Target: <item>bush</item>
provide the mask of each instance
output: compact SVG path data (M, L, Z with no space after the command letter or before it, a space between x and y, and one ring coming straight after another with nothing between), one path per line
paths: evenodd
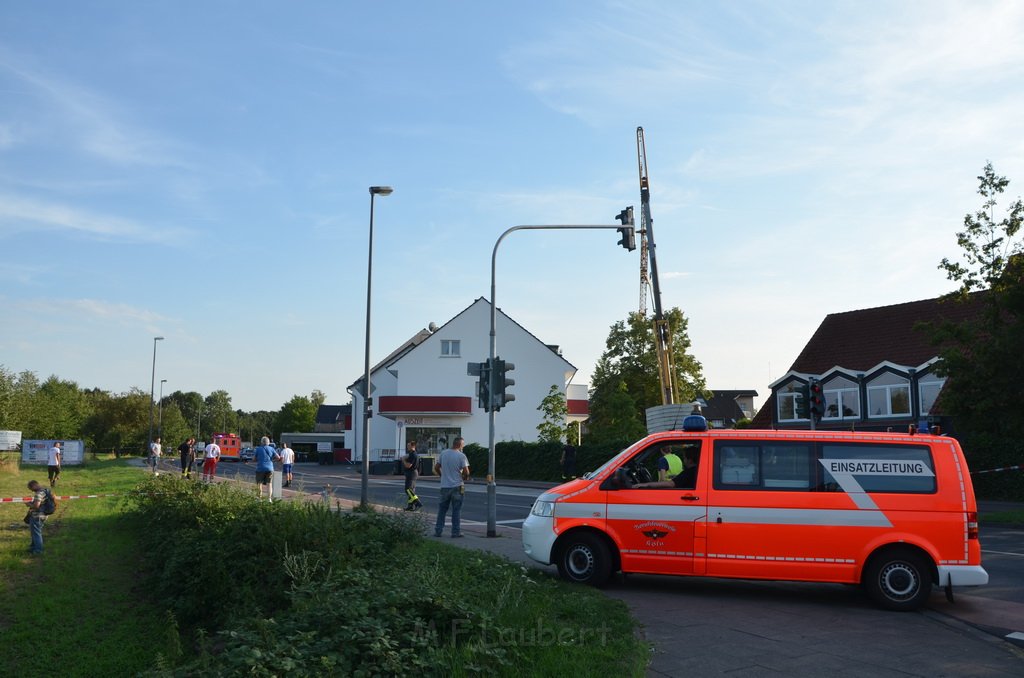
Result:
M976 496L983 499L1013 501L1020 501L1024 496L1024 470L1016 470L977 474L976 472L1024 464L1024 445L1017 441L1008 444L999 438L984 434L975 434L964 438L961 442L971 473Z
M225 484L207 485L170 476L150 477L126 499L144 558L144 568L149 590L184 624L215 630L235 614L268 614L289 606L288 589L296 577L321 577L361 563L383 563L422 538L417 523L388 514L334 513L322 504L264 503L251 494ZM288 555L308 564L309 572L281 569Z
M559 464L563 447L563 443L553 442L535 442L509 441L497 443L495 447L495 458L496 474L498 478L555 482L562 481L562 470ZM586 472L594 470L634 441L624 442L620 444L585 444L577 448L576 463L577 475L581 476ZM488 449L480 445L470 444L463 449L469 460L474 477L485 478L488 468Z
M643 665L644 647L634 639L621 603L591 590L566 592L566 587L537 572L489 555L476 556L427 544L419 552L434 555L425 562L405 561L387 570L387 577L365 566L334 573L325 581L294 581L290 607L272 616L236 620L202 651L198 657L178 667L160 667L150 675L166 677L201 675L407 676L563 674L573 651L616 676L631 673L625 667ZM576 665L586 675L593 675L593 666ZM592 629L600 619L605 636Z

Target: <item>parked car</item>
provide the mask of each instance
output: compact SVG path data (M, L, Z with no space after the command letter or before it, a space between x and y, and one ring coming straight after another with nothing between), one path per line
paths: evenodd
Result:
M253 460L255 457L255 452L254 448L243 448L240 452L240 457L241 461L246 462Z

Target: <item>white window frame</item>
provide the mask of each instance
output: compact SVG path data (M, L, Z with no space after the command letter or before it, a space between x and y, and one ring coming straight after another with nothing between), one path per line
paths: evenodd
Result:
M938 386L938 390L932 403L932 407L937 400L946 382L946 378L937 377L933 375L926 375L918 380L918 388L920 415L923 417L929 415L931 407L925 409L924 405L924 399L923 388L927 386Z
M789 382L785 388L792 390L781 391L776 394L778 419L778 422L805 422L810 420L806 418L795 418L796 411L795 399L799 393L802 386L799 382ZM791 408L794 418L782 418L783 407L782 404L783 400L793 400Z
M825 388L824 391L827 405L830 394L836 394L837 416L830 416L826 414L822 419L835 420L841 420L845 418L856 419L861 419L860 411L862 408L860 407L859 388L855 387L845 386L841 388ZM850 415L843 415L843 404L845 399L851 400L857 403L857 413Z
M901 380L901 383L889 384L868 385L866 403L868 407L867 418L874 419L901 417L908 417L912 415L912 404L909 378L891 372L887 372L876 377L875 381L886 376ZM907 411L893 413L892 408L894 390L904 390L906 394ZM877 414L872 411L872 395L884 391L884 399L886 407L884 412Z
M446 358L459 358L461 351L461 340L457 339L440 339L441 351L441 357Z

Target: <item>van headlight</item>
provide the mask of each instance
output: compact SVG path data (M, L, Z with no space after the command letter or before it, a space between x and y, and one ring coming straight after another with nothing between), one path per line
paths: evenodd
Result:
M534 504L531 513L536 516L543 517L552 517L554 512L554 502L537 500Z

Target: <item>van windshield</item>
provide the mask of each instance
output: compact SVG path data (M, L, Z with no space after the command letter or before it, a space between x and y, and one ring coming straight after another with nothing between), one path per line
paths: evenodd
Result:
M595 470L585 473L583 477L585 479L590 479L600 474L609 468L617 464L626 452L630 450L633 446L621 450Z

